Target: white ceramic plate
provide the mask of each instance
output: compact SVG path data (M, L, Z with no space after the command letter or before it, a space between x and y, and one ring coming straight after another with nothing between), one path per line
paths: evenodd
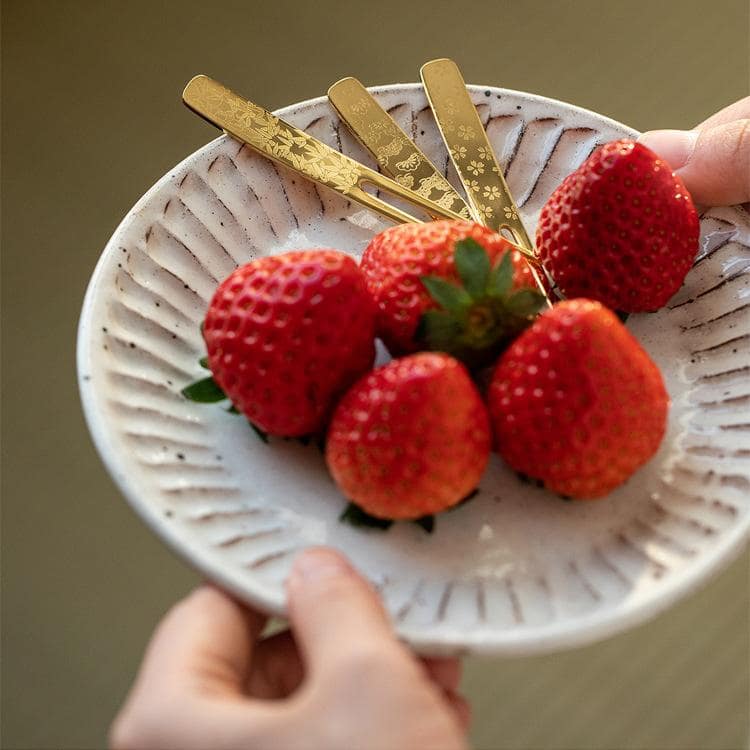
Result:
M624 486L603 501L570 503L521 482L494 457L475 501L439 518L432 536L412 524L397 524L385 533L353 529L336 520L345 503L328 477L318 448L279 440L263 445L242 419L226 413L220 405L198 406L179 396L182 386L205 374L197 363L204 350L198 329L215 286L238 265L259 256L301 247L330 246L359 256L373 234L386 226L377 216L258 157L226 136L198 150L160 180L131 210L106 246L91 280L83 307L78 340L78 367L84 410L98 450L125 497L151 528L198 569L248 602L280 615L284 610L283 582L295 553L309 545L328 544L343 550L381 591L401 635L422 652L527 653L549 651L590 642L643 621L699 585L740 551L750 528L750 220L740 209L713 209L703 218L700 253L683 289L661 313L631 317L627 324L663 370L672 401L668 433L659 454ZM560 102L502 89L469 87L531 234L543 203L562 178L579 165L597 144L635 132L606 118ZM423 150L456 182L420 85L375 88L375 95ZM360 161L373 165L322 98L285 108L277 114Z

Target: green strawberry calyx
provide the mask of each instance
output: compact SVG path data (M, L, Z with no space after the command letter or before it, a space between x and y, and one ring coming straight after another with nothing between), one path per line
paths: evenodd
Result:
M416 331L416 338L432 350L443 351L456 357L472 368L482 367L491 363L505 346L532 322L545 303L544 297L538 290L527 288L512 290L514 269L510 250L506 252L493 268L484 248L475 240L468 238L455 243L454 262L462 285L455 284L437 276L421 276L420 280L439 309L426 310L422 315Z

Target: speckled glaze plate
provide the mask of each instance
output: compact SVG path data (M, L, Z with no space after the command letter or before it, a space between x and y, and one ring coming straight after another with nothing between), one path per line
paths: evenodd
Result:
M345 502L329 479L319 449L277 439L263 445L242 418L227 413L220 405L202 406L185 401L179 389L203 375L197 360L204 353L199 326L215 286L238 265L257 257L296 248L329 246L360 256L373 234L387 226L377 216L268 162L224 135L195 152L152 187L128 214L107 245L91 279L83 307L78 340L79 379L85 415L100 455L129 503L160 537L202 572L249 603L278 614L284 613L284 580L295 554L309 545L328 544L343 550L381 592L401 636L422 652L528 654L582 645L642 622L704 582L741 550L750 529L750 219L740 208L712 209L703 216L699 254L684 286L667 308L655 314L631 316L628 325L663 371L672 402L668 433L656 457L624 486L602 501L570 503L520 481L494 457L475 500L439 518L432 536L413 524L396 524L388 532L360 531L337 521ZM600 144L635 132L602 116L559 102L505 89L469 87L530 233L548 194ZM377 98L457 187L457 182L419 84L374 88ZM343 152L374 167L324 98L287 107L277 114Z

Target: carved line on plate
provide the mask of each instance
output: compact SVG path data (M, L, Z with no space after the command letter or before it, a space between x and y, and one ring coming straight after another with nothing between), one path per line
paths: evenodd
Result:
M243 567L254 570L259 568L267 564L278 560L295 553L301 548L298 546L293 546L293 547L269 553L258 558L253 561L243 564Z
M517 133L515 141L512 146L504 172L504 176L507 180L508 173L518 154L520 146L523 141L528 126L531 122L527 122L525 118L522 118L521 122L521 126ZM514 117L512 114L506 117ZM518 204L520 208L523 204Z
M299 230L299 221L295 212L292 206L291 200L287 191L284 179L276 163L270 160L268 162L271 168L276 175L280 188L285 200L291 216L294 222L295 227Z
M750 334L743 334L745 335L736 336L717 344L702 349L698 349L690 352L690 356L697 356L715 351L727 346L739 343L740 342L746 341L750 343Z
M225 260L235 268L239 265L229 251L209 227L207 222L199 218L182 197L177 196L176 201L189 220L200 226L203 231L207 234L209 238L222 252ZM174 238L182 242L184 246L190 249L187 244L186 240L182 240L176 235L174 225L177 223L169 216L165 215L160 223L164 227L168 228ZM211 187L195 172L191 172L190 176L204 187L209 195L214 197L222 206L223 204ZM211 273L208 269L206 261L200 261L207 273ZM191 253L198 259L198 254L191 250ZM185 222L182 218L179 223L181 225ZM235 217L229 212L233 219ZM180 189L182 192L182 182ZM188 196L183 193L187 199Z
M748 270L744 268L724 278L713 286L684 301L667 307L667 309L672 310L689 305L703 298L712 294L748 274Z
M730 406L730 408L742 405L750 405L750 394L743 394L722 399L718 399L710 401L702 401L696 402L696 405L708 411L721 411Z
M655 500L650 500L649 504L654 511L663 519L669 518L706 536L712 536L717 533L717 529L699 520L687 515L668 508Z
M402 622L406 617L420 596L425 584L425 580L422 578L418 580L411 596L407 600L394 615L395 622Z
M160 487L161 491L173 497L187 498L192 495L196 495L202 498L212 495L217 496L227 496L240 494L240 488L235 485L191 485L189 486L164 486Z
M278 526L255 531L237 534L230 536L220 541L216 542L216 546L223 548L233 546L248 541L254 541L274 536L289 531L289 526Z
M699 376L695 382L709 382L720 378L733 377L740 374L750 374L750 365L737 368L731 368L731 369Z
M260 214L264 220L267 227L271 234L277 239L279 235L267 212L263 206L254 188L249 182L233 158L228 154L221 155L227 160L230 166L235 172L237 177L243 184L244 188L257 206ZM254 248L254 242L250 237L250 243Z
M722 320L728 317L744 311L750 310L750 303L746 303L737 308L730 310L710 319L688 326L680 326L683 332L693 331L702 327L707 326Z
M689 477L696 482L700 481L704 486L718 480L719 486L729 487L750 492L750 477L743 474L736 474L724 473L711 469L703 473L699 473L690 466L686 466L680 462L674 465L674 470L680 472Z
M261 515L268 510L264 508L254 507L252 508L244 508L217 510L206 511L188 518L189 521L197 523L205 523L220 519L224 520Z
M151 391L156 397L171 401L183 402L183 397L171 387L165 383L154 381L141 375L123 371L111 369L107 371L107 375L118 388L146 391Z
M476 604L479 621L483 623L487 622L486 597L486 592L484 584L484 580L480 578L476 582Z
M657 527L652 525L640 518L635 518L632 523L635 528L641 530L647 538L650 537L663 546L675 551L679 554L686 557L693 557L697 552L694 548L685 546L673 537Z
M721 460L726 458L743 460L750 457L750 449L732 449L719 447L705 444L693 445L686 448L685 452L692 455L707 457L714 457ZM718 402L722 404L727 402ZM750 399L750 395L746 398Z
M167 277L166 281L177 284L179 288L170 291L170 295L184 296L190 299L187 305L191 310L197 305L203 309L206 304L206 300L187 284L185 280L157 261L149 252L147 247L147 243L143 244L139 244L136 249L142 255L146 262L152 265L156 274L163 274ZM162 293L159 298L166 301L177 311L172 296L168 298ZM137 279L134 272L129 275L142 288L148 290L144 283ZM180 313L194 324L198 323L196 322L183 310L179 310Z
M439 601L434 620L435 623L442 623L445 619L447 608L453 591L454 583L453 581L449 581L446 585Z
M190 248L187 244L178 237L161 221L158 220L151 226L156 227L167 236L167 239L174 242L182 248L193 260L196 266L208 277L209 281L212 286L218 286L220 280L207 268L205 264ZM159 266L162 264L149 252L149 254ZM147 241L147 249L153 235L153 231Z
M585 590L595 602L602 602L603 596L583 574L580 569L576 561L570 560L568 563L568 568L573 575L581 584ZM551 600L551 597L548 586L545 581L545 587Z
M708 499L702 495L696 495L670 484L663 480L660 480L661 485L665 488L667 492L675 495L679 501L697 505L702 504L716 509L733 518L738 514L737 508L730 503L714 498ZM692 484L696 484L699 478L698 474L678 466L677 470L684 475Z
M173 437L155 433L132 430L123 430L123 436L141 445L147 442L152 442L159 445L164 450L174 449L197 450L212 451L215 449L211 445L183 440L178 440Z
M120 300L113 301L113 310L119 309L124 315L124 319L118 320L118 326L122 329L137 336L147 326L152 325L158 329L170 339L178 343L186 353L191 354L194 350L193 345L189 342L179 333L168 327L155 317L149 317L139 310L131 306ZM138 323L134 323L128 324L127 319L130 315L138 319Z
M212 198L223 208L239 230L245 237L250 245L250 239L234 213L225 203L211 185L207 182L196 172L191 172L193 177L208 194L210 198ZM186 193L182 193L183 197L178 199L184 208L195 220L201 224L209 235L223 251L229 261L235 265L235 267L239 266L241 261L233 256L229 250L219 238L212 232L207 223L199 219L198 217L188 204L190 198Z
M131 403L121 400L117 400L111 399L109 402L112 407L125 415L134 416L151 421L157 424L162 423L173 424L183 429L196 430L205 430L205 425L201 417L196 417L189 419L164 411L159 411L149 406Z
M221 464L205 463L196 463L186 460L172 460L166 461L142 459L138 461L145 467L156 470L161 469L179 469L181 477L188 474L197 474L204 473L212 475L228 474L226 467Z
M505 590L511 605L514 619L517 624L523 624L525 620L520 601L513 581L509 576L504 579Z
M654 577L659 578L663 576L669 569L667 565L659 561L650 555L648 551L643 548L627 536L625 530L623 530L613 535L617 543L633 551L646 562L653 567L653 573Z
M609 559L599 547L594 546L592 550L592 557L602 564L602 566L614 575L619 581L621 583L628 588L632 587L633 583L629 577L613 562Z
M124 361L129 361L132 357L136 357L141 360L146 360L159 371L164 373L166 378L169 374L176 379L190 380L192 377L192 373L185 369L171 363L148 349L140 342L136 345L134 341L124 339L120 336L111 332L107 334L109 341L116 343L121 350L119 354L113 349L113 354L119 363L123 361L122 357L125 353Z
M154 290L140 282L129 268L124 267L118 271L118 275L124 277L137 288L139 294L149 298L153 302L154 307L158 307L161 314L168 314L180 318L187 326L191 326L195 325L195 321L191 319L181 310L174 306L171 300L166 298L163 294L157 294ZM163 271L169 274L184 287L184 282L162 266L157 266ZM156 262L141 249L136 248L135 252L147 258L152 263ZM123 288L122 293L127 297L135 297L134 290L124 290Z

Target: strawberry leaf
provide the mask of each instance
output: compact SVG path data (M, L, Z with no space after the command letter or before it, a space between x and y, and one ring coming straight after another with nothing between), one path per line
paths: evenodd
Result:
M427 276L421 276L420 280L434 301L447 310L451 312L460 312L468 308L472 304L472 299L466 290L439 277Z
M510 250L503 255L500 263L491 272L487 285L487 293L491 298L498 299L504 298L510 290L513 280L514 270Z
M373 528L383 530L387 529L394 524L392 520L378 518L370 515L350 501L339 517L339 521L358 527Z
M211 376L193 383L182 389L181 393L189 400L200 403L214 403L226 399L226 395L216 383Z
M466 291L474 300L479 299L484 295L490 273L490 262L486 251L479 243L469 237L455 243L454 260L456 268Z
M542 294L535 290L525 288L517 291L507 299L506 304L507 309L515 315L522 317L531 317L537 314L544 304L544 298Z

